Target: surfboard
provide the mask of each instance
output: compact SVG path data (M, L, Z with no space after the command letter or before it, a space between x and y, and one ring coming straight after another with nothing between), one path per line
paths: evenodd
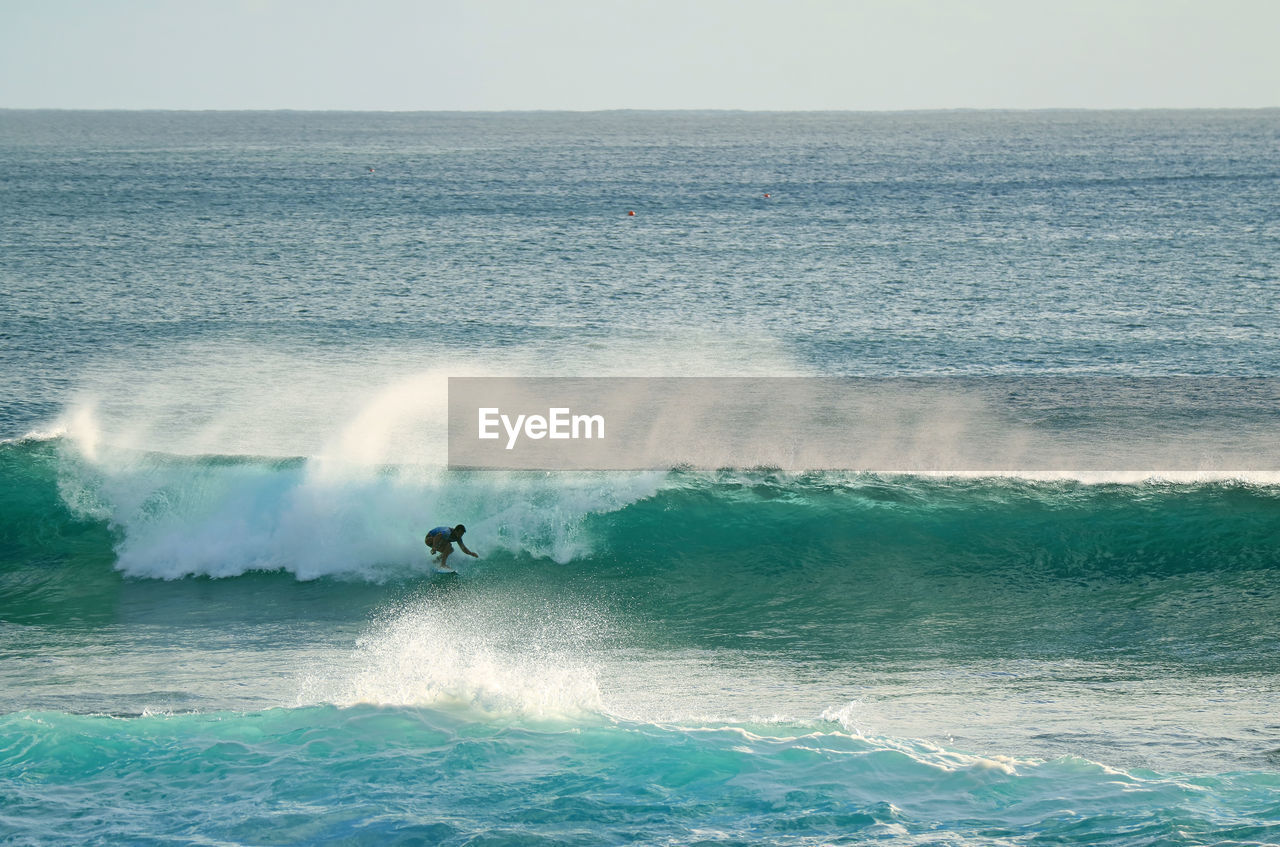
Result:
M433 569L436 574L452 574L456 575L458 573L456 570L449 568L442 568L437 566Z

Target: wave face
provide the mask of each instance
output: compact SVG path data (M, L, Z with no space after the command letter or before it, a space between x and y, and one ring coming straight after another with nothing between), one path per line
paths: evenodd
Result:
M471 543L486 554L480 563L457 556L463 570L497 588L603 597L631 619L662 621L661 637L709 647L749 643L836 658L859 646L893 652L942 643L948 651L1050 656L1136 654L1231 664L1230 650L1275 632L1280 488L1237 482L1106 484L1002 478L967 479L825 474L705 473L556 475L476 473L398 467L330 476L307 461L127 454L89 461L64 440L1 445L6 610L21 619L43 619L83 586L87 595L114 578L234 577L278 572L296 579L395 585L424 575L426 555L421 536L429 525L466 518Z

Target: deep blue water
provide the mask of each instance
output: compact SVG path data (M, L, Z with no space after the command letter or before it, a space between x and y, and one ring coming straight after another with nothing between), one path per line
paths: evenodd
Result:
M458 375L1066 376L1214 379L1274 376L1280 363L1280 112L376 114L0 112L0 713L0 841L16 843L451 844L1250 844L1280 842L1280 476L1008 473L974 478L852 472L461 473L444 468L445 380ZM422 532L462 520L480 560L462 559L459 577L429 577Z

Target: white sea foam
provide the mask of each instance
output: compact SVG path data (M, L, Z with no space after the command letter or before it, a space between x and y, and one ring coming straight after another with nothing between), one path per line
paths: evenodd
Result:
M583 523L590 514L615 510L658 491L664 474L546 476L533 474L456 474L437 467L343 468L306 461L282 462L188 459L108 450L92 461L72 458L64 462L60 487L63 500L80 514L108 521L119 533L117 567L129 575L169 579L191 575L232 576L252 570L285 570L303 580L332 575L382 579L423 569L428 559L422 536L433 525L466 522L469 546L484 555L504 550L565 562L588 553L593 543ZM483 565L465 558L466 566Z
M63 499L76 513L108 521L120 532L117 567L133 576L176 578L190 575L233 576L252 570L286 570L304 580L333 574L379 579L424 566L427 555L421 538L432 525L466 522L472 547L483 553L503 549L566 562L591 549L581 523L590 513L615 510L657 491L664 475L657 473L620 475L457 474L443 468L445 374L429 370L368 390L366 400L349 419L329 422L330 437L315 441L315 452L290 460L265 459L285 442L253 434L249 443L267 448L259 453L244 450L248 444L218 441L222 425L199 433L156 435L157 420L125 419L88 400L72 408L43 434L68 440L60 486ZM213 456L200 456L200 447L223 447ZM179 449L156 452L156 443ZM266 404L263 416L280 413Z
M492 713L542 717L571 716L602 711L600 693L590 656L612 629L605 615L583 605L558 605L553 608L538 608L514 598L479 595L468 597L438 593L386 615L360 638L348 669L338 677L314 676L304 688L300 701L324 701L342 705L366 704L473 708Z

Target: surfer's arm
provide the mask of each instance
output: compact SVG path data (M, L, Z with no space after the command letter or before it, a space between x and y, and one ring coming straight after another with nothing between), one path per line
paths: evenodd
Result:
M463 552L473 557L478 558L478 554L477 554L466 547L466 546L460 539L456 542Z

